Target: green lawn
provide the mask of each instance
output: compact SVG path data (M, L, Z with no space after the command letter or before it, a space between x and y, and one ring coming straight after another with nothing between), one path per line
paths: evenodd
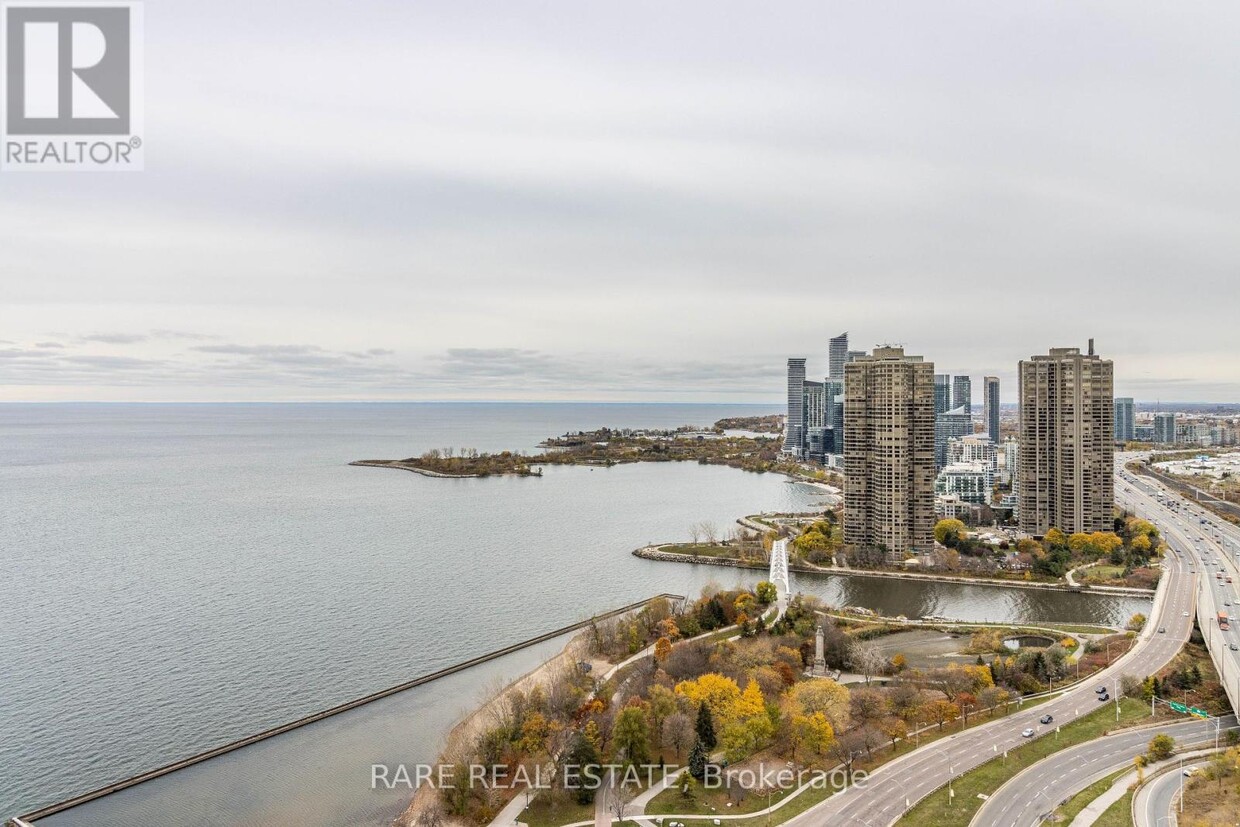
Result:
M1063 725L1060 735L1048 734L1010 752L1007 759L996 758L954 780L955 799L950 799L946 787L923 799L898 823L910 827L966 827L983 803L978 794L991 795L1005 782L1028 767L1061 750L1101 736L1117 727L1113 704L1106 704L1071 723ZM1139 701L1125 698L1121 703L1121 724L1148 717L1148 706Z
M646 808L646 813L652 815L675 814L697 814L709 817L723 813L732 814L750 813L767 808L768 798L764 795L749 795L739 802L733 802L725 789L705 789L700 786L687 798L678 787L672 787L655 796ZM775 792L770 799L771 806L775 805L792 791ZM734 806L727 806L731 801Z
M1132 808L1133 792L1128 792L1104 812L1094 823L1094 827L1132 827L1133 822L1132 815Z
M548 794L541 793L531 801L529 806L519 816L519 821L533 827L556 827L560 825L589 820L594 817L595 808L594 804L580 805L571 800L557 802L553 808Z
M1083 810L1092 802L1111 787L1117 778L1130 772L1132 768L1126 768L1096 782L1078 793L1056 810L1056 814L1063 823L1068 824Z
M660 550L673 553L695 556L738 558L739 554L738 549L733 546L717 544L673 544L662 546Z
M1082 573L1085 580L1097 580L1102 581L1120 578L1123 576L1125 570L1123 566L1105 565L1097 565L1084 570Z

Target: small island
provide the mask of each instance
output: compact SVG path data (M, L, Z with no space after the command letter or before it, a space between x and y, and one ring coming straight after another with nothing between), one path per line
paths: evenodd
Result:
M469 449L430 450L420 456L401 459L373 459L353 461L350 465L404 469L430 477L451 478L476 478L502 475L517 476L540 476L545 465L593 465L607 467L623 463L646 462L696 462L707 465L721 465L759 473L776 472L795 477L822 481L827 478L827 471L811 469L781 454L778 433L782 418L778 416L724 418L708 428L687 426L669 430L601 428L549 437L540 444L541 452L533 455L509 451L490 453Z

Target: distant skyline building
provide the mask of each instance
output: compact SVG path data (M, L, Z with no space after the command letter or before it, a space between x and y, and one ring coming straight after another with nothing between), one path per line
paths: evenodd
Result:
M1173 412L1161 412L1154 415L1154 442L1161 444L1174 444L1177 440L1177 414Z
M826 426L831 432L827 453L844 454L844 382L828 379L824 384L824 400L826 408Z
M1135 440L1135 406L1133 397L1115 398L1114 403L1114 423L1115 441L1120 444Z
M814 428L826 428L826 411L824 382L806 380L804 384L803 401L803 426L807 431Z
M1113 529L1114 492L1113 487L1114 427L1113 363L1096 356L1091 338L1088 353L1082 354L1079 348L1052 348L1047 355L1036 355L1019 363L1020 416L1017 485L1021 530L1040 537L1053 527L1067 533L1105 531Z
M934 431L934 454L936 471L948 464L948 445L950 440L964 437L973 434L973 428L971 415L965 411L964 407L960 406L935 416Z
M849 337L847 331L829 340L828 366L828 379L832 382L843 384L844 380L844 365L848 362L849 346Z
M804 440L804 403L806 364L806 358L788 358L787 363L787 408L783 452L797 456L801 456Z
M1000 439L1000 382L997 376L985 376L984 381L984 391L983 395L984 409L984 422L987 435L993 443L997 445Z
M845 543L853 547L885 549L891 562L902 561L907 553L929 552L934 547L934 419L933 364L917 356L907 356L901 347L879 347L869 356L861 356L845 366L845 413L847 424L845 447Z
M1019 441L1015 438L1009 438L1003 442L1004 452L1004 474L1013 494L1018 493Z
M935 411L936 415L946 412L952 408L951 399L951 376L948 374L934 374L934 397Z
M952 408L964 408L966 413L971 413L972 408L971 385L971 377L966 376L955 376L953 379Z

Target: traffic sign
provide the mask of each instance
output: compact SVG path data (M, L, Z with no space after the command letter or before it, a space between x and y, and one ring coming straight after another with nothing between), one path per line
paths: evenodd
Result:
M1186 713L1190 710L1185 704L1173 701L1169 703L1170 708L1178 712L1182 713Z

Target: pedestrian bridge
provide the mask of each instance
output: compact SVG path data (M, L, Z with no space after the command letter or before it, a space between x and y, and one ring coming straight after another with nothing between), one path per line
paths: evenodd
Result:
M774 542L770 555L769 581L776 586L778 595L777 600L778 612L777 617L782 616L786 608L790 595L790 580L788 564L788 539L781 539Z

